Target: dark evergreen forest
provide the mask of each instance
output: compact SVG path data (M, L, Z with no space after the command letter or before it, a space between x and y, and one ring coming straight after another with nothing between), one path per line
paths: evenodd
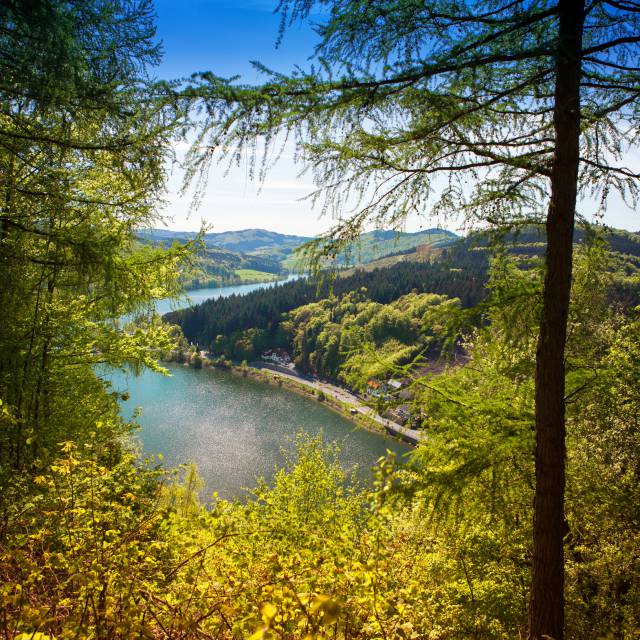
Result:
M372 301L387 304L410 292L440 294L459 299L463 308L473 307L485 298L490 261L493 254L494 236L483 233L477 233L442 250L433 262L406 260L389 267L381 267L368 270L358 269L346 275L337 274L332 280L327 274L322 282L301 279L242 295L236 295L207 301L191 308L175 311L163 316L166 321L180 326L188 339L201 347L216 351L214 344L218 336L230 337L247 329L256 328L266 330L276 342L282 314L309 303L327 298L331 294L340 297L349 292L366 289L366 296ZM640 235L616 231L605 235L604 239L621 266L613 281L610 293L611 300L626 307L637 305L639 300L637 282L632 276L640 267ZM530 226L515 233L510 232L500 245L502 249L525 261L543 255L545 243L544 233ZM578 244L584 243L590 233L589 229L582 228L575 230L574 241Z
M413 290L423 293L434 293L460 298L464 307L470 307L482 300L485 294L486 270L487 259L468 252L468 260L453 267L448 259L432 263L402 262L388 268L377 268L370 271L358 270L346 277L338 277L331 281L327 279L320 284L307 279L301 279L240 296L236 295L209 301L188 309L171 312L164 317L166 321L181 325L186 338L208 348L218 335L228 335L253 327L258 327L276 333L281 315L298 307L328 297L331 291L336 296L365 288L370 299L376 302L388 303Z

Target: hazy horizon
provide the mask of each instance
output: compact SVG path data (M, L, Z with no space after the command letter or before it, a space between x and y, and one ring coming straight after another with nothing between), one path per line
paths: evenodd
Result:
M163 42L164 58L155 73L163 79L185 78L197 71L209 70L222 77L240 76L243 82L258 83L262 78L250 62L256 60L275 71L287 73L297 65L305 67L317 38L308 23L293 26L286 30L281 46L275 48L281 17L272 11L278 3L274 0L191 0L185 3L178 0L156 0L158 38ZM304 168L293 161L293 147L289 144L262 183L248 179L248 162L227 171L227 165L214 165L199 208L191 212L192 194L181 195L182 171L175 167L168 183L167 205L162 212L167 218L166 229L182 231L198 231L202 220L216 232L261 228L293 235L314 236L327 231L337 222L329 216L319 217L320 206L313 210L310 200L304 200L315 188L310 175L300 175ZM618 197L609 197L609 208L602 222L612 227L632 231L640 230L640 217ZM459 233L467 233L461 219L442 220L412 215L407 220L405 231L412 232L438 226ZM595 202L581 201L579 212L590 221L594 221ZM640 153L627 156L627 164L632 171L640 172ZM176 153L179 160L183 158L186 144L176 144Z

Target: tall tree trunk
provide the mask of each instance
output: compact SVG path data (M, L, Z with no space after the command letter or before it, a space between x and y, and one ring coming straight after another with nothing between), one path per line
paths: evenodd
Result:
M578 176L580 128L580 87L582 36L584 20L584 0L559 0L558 10L559 24L554 116L555 150L551 181L551 198L546 227L547 235L546 268L541 323L537 349L535 410L536 448L535 454L536 480L533 532L533 567L529 625L529 638L537 640L549 638L562 640L564 636L564 541L567 529L564 513L565 473L565 350L572 270L572 248Z

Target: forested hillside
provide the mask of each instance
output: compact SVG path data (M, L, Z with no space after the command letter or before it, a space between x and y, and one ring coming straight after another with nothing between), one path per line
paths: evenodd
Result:
M241 296L233 296L205 302L195 307L169 313L164 317L168 322L178 324L188 339L216 355L223 355L240 360L256 358L263 349L277 347L293 349L291 335L281 329L284 314L309 303L326 299L330 294L339 299L349 292L364 292L365 297L374 302L387 304L412 291L437 294L459 299L463 308L472 307L485 299L490 261L496 250L495 239L481 232L443 248L430 261L414 260L411 254L403 255L404 260L390 266L357 270L320 283L303 279ZM612 277L608 290L611 302L629 307L640 304L640 240L639 235L616 231L601 233L599 242L605 243L611 251L612 261L609 267ZM509 233L500 247L524 263L539 258L544 246L544 234L530 227L514 235ZM591 239L593 231L577 229L574 241L578 247Z
M386 378L393 372L421 357L438 357L447 332L445 328L455 320L460 300L440 295L411 293L386 304L370 301L363 290L346 294L340 298L329 298L297 308L286 315L282 325L282 331L286 337L286 346L291 349L294 363L303 371L340 381L363 392L369 379Z
M484 285L486 281L486 265L472 257L466 264L462 261L456 262L455 268L447 261L428 263L403 262L387 269L376 269L372 271L358 270L350 275L320 284L303 279L252 292L244 296L233 296L205 302L195 307L169 313L164 317L168 322L179 324L188 339L216 352L223 352L234 357L238 357L232 346L243 330L251 328L262 330L272 337L277 337L282 314L310 302L326 298L330 291L337 296L364 288L369 299L382 303L388 303L413 290L450 296L459 298L465 307L471 306L484 298ZM254 355L261 347L270 344L268 340L257 343L252 351ZM215 343L219 335L228 340Z

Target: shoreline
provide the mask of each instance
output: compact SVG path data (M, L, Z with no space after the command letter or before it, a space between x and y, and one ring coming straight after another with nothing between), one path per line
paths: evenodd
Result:
M287 274L287 275L269 280L257 279L242 280L230 282L217 283L214 281L202 284L196 287L185 288L184 290L187 295L193 291L198 291L204 289L219 289L237 287L245 285L282 283L288 281L291 274Z
M223 365L212 363L205 355L204 362L197 368L208 369L216 369L240 376L249 377L257 381L286 388L307 398L323 403L330 409L340 414L356 426L377 434L390 437L412 447L418 446L426 435L424 432L405 427L379 415L368 405L363 403L360 398L346 389L325 381L307 379L297 373L262 362L242 366L230 361ZM193 366L188 362L180 363L173 360L163 361L189 367Z
M304 379L294 373L288 373L263 365L259 367L254 366L242 367L234 364L227 370L234 374L251 378L267 384L274 384L324 404L329 408L346 418L356 426L414 447L418 446L422 433L404 427L382 417L369 407L356 400L359 404L354 404L338 397L338 393L354 397L345 390L328 383L315 383Z

